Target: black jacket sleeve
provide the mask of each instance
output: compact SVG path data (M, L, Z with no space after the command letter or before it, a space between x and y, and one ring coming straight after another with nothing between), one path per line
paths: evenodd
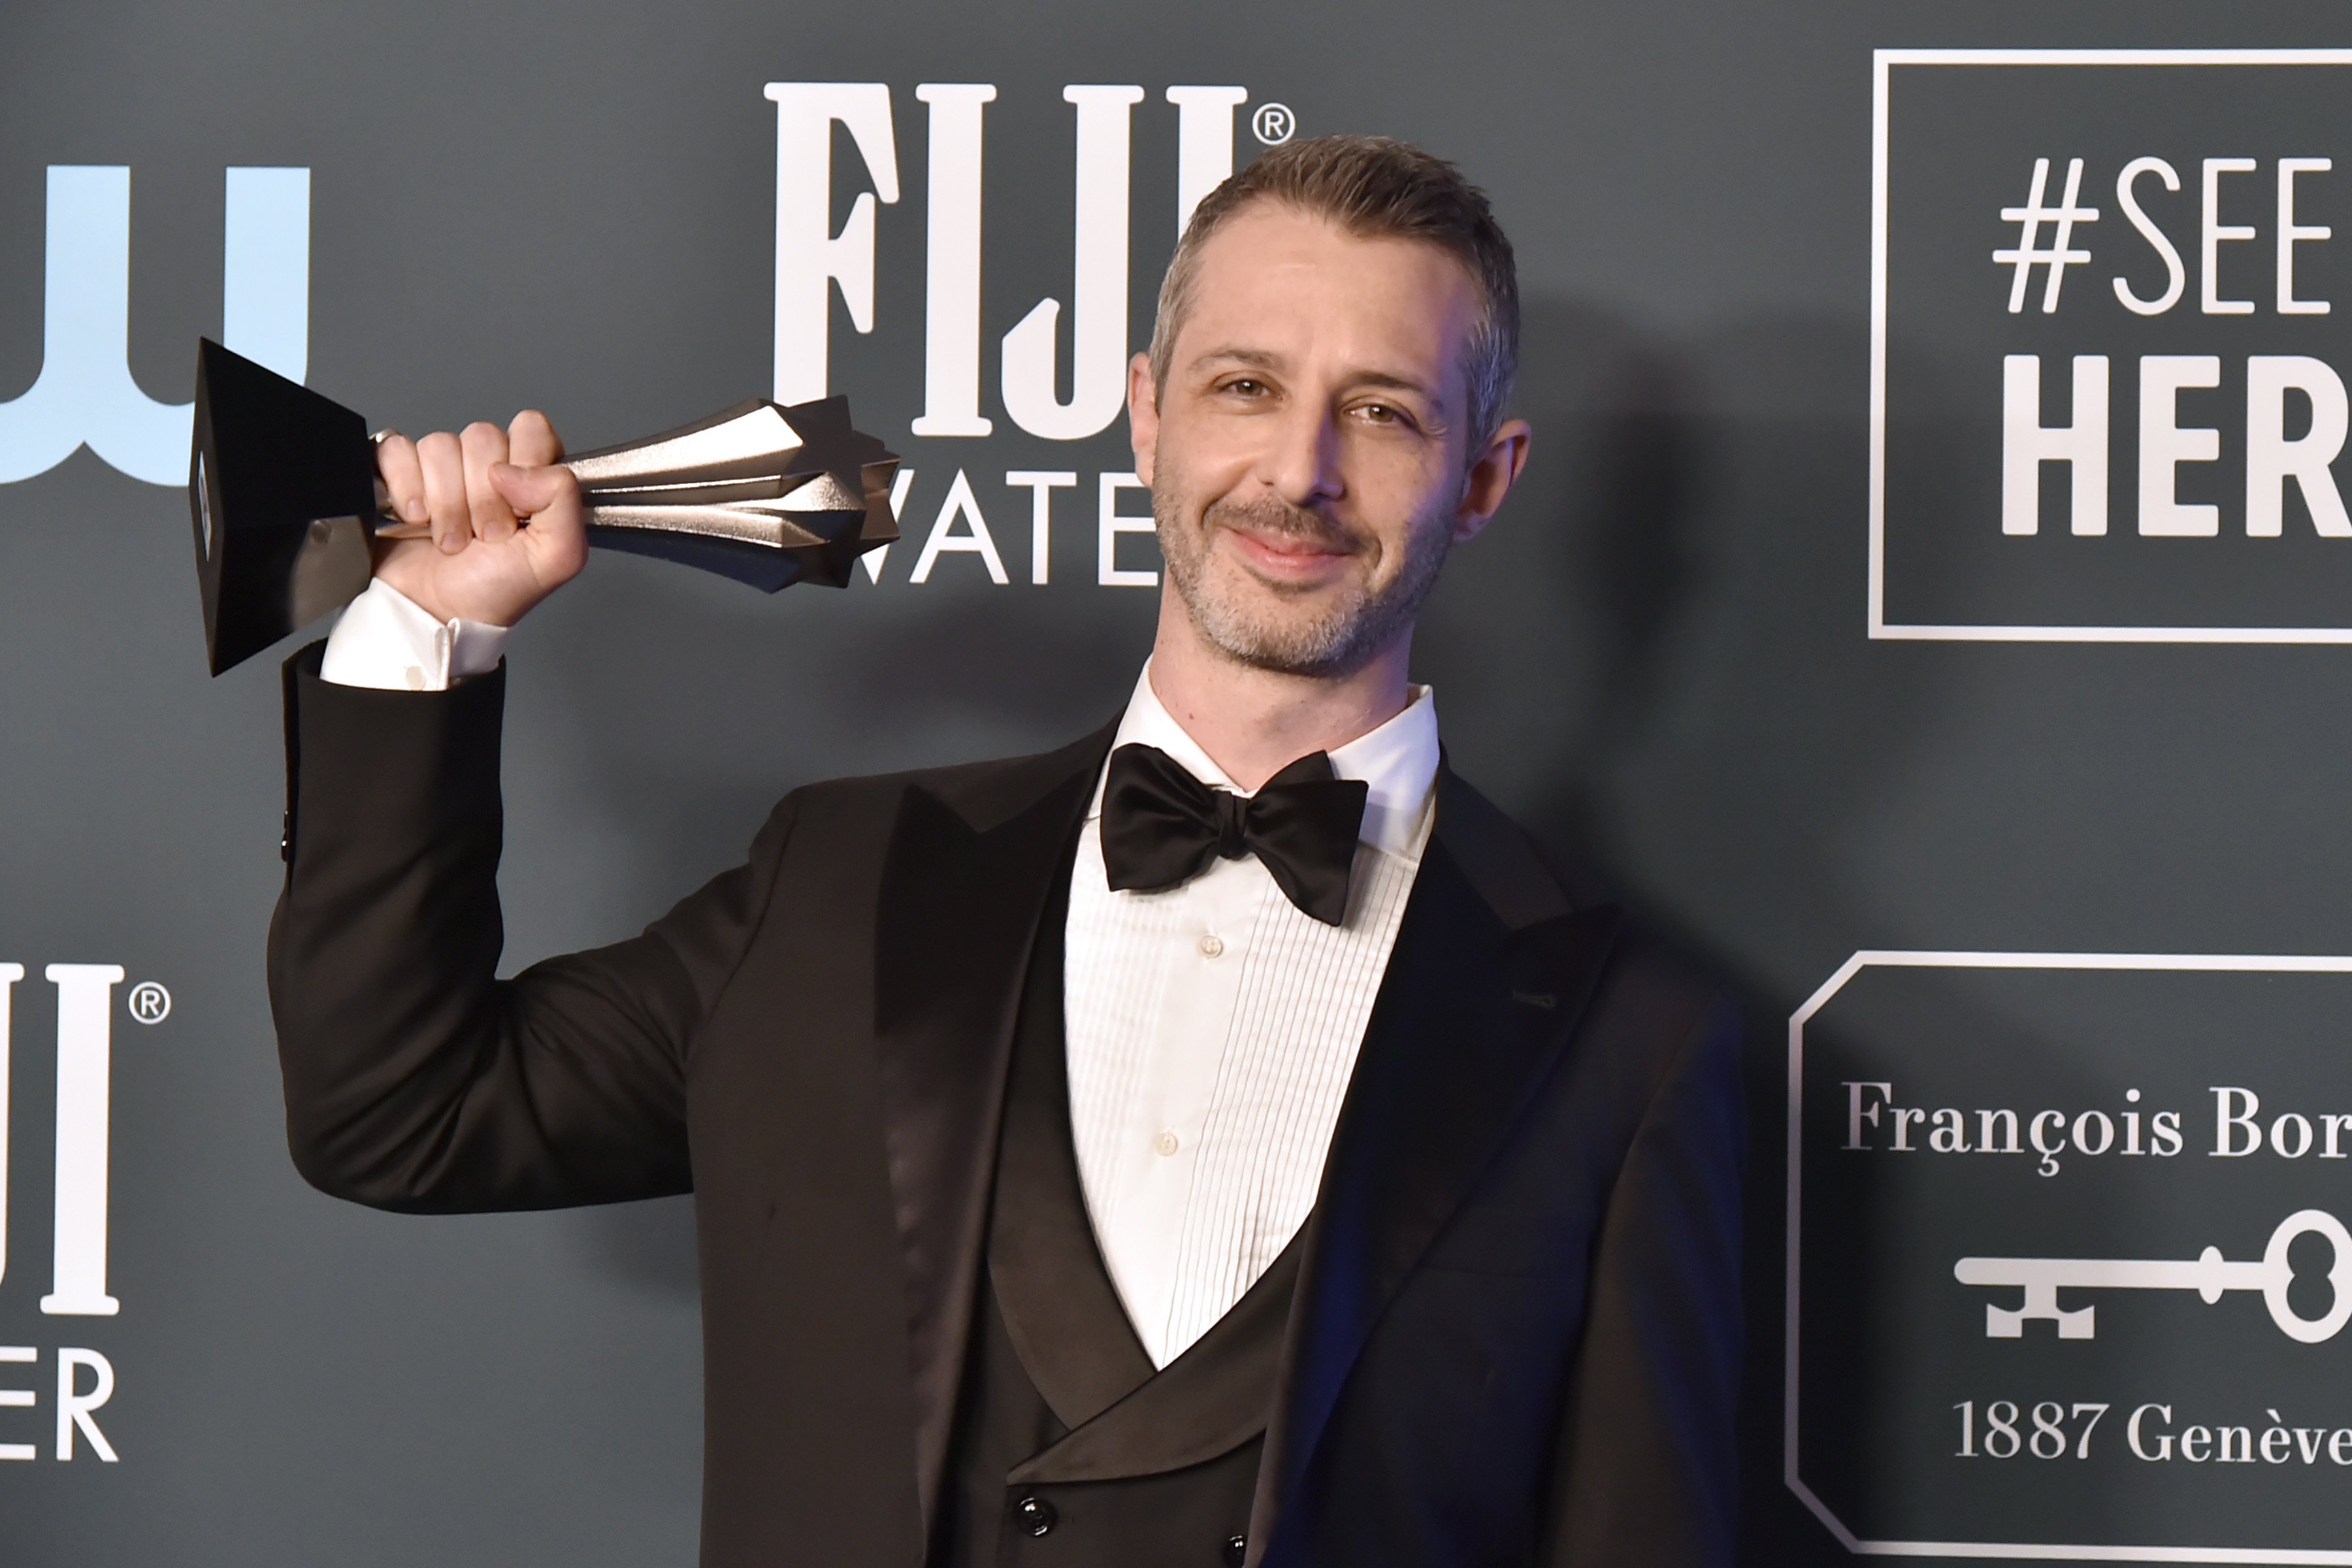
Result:
M1739 1014L1727 996L1702 1014L1653 1093L1613 1186L1595 1258L1588 1326L1572 1376L1559 1440L1543 1561L1550 1568L1727 1568L1734 1563L1738 1476L1733 1438L1742 1342L1741 1186L1746 1144Z
M507 982L496 976L504 934L496 885L503 822L498 768L504 669L435 694L337 687L320 679L320 644L289 660L286 674L289 783L285 887L270 928L268 986L278 1037L292 1154L302 1176L325 1192L382 1208L422 1213L536 1208L681 1194L692 1186L686 1131L686 1069L698 1027L744 952L761 918L793 821L793 802L781 804L755 841L747 864L719 876L633 940L537 963Z

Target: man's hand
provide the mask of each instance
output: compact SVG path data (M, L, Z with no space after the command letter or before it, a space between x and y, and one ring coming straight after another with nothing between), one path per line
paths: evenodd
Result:
M581 571L588 545L579 486L572 472L559 466L562 445L546 416L526 410L504 431L486 422L470 425L460 434L436 432L415 442L391 433L377 444L377 465L394 510L404 522L431 525L431 536L378 543L375 574L441 621L460 618L507 627Z

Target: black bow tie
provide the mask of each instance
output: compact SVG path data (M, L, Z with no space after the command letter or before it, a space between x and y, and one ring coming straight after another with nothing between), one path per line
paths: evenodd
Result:
M1215 855L1230 859L1254 853L1293 904L1313 918L1336 927L1345 920L1353 860L1370 786L1362 781L1337 779L1326 752L1313 752L1285 767L1251 797L1211 787L1156 746L1129 744L1117 748L1109 760L1101 817L1101 841L1110 889L1156 891L1188 880Z

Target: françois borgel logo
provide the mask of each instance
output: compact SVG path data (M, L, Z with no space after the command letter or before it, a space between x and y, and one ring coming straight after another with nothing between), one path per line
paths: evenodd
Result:
M2352 51L1882 50L1875 58L1869 631L1877 637L1973 641L2352 642L2352 529L2337 466L2352 420L2344 377L2352 363L2352 132L2340 109L2352 79Z
M1867 1555L2352 1565L2352 1109L2342 1021L2352 1013L2352 957L1862 952L1840 968L1790 1020L1784 1479L1848 1550Z
M101 1350L64 1340L86 1340L93 1320L116 1319L121 1308L109 1283L112 1018L119 1001L131 1019L145 1026L162 1024L172 1011L170 992L155 982L142 980L117 997L126 972L117 963L50 963L43 970L55 1001L54 1110L51 1178L46 1195L35 1183L9 1180L31 1162L11 1159L31 1150L27 1140L11 1148L11 1088L32 1074L31 1053L12 1050L12 1029L25 966L0 962L0 1462L69 1461L83 1454L112 1465L119 1456L98 1415L116 1392L116 1366ZM30 1268L46 1239L49 1268L46 1285ZM36 1206L43 1194L50 1199L44 1216Z

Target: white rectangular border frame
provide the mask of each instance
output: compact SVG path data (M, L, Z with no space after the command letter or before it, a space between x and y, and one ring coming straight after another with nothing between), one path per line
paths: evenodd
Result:
M2352 973L2352 956L1862 950L1853 953L1790 1018L1787 1117L1787 1175L1784 1373L1784 1483L1850 1552L1864 1555L1930 1558L2172 1563L2307 1565L2311 1568L2345 1568L2352 1563L2352 1550L2280 1549L1860 1540L1801 1479L1798 1472L1803 1035L1806 1025L1862 971L1870 967L2293 973Z
M2352 49L1880 49L1874 52L1872 216L1868 636L1874 640L2214 644L2352 644L2352 626L2316 627L1965 625L1887 624L1885 617L1885 433L1890 74L1897 65L2098 66L2116 67L2204 66L2352 66Z

